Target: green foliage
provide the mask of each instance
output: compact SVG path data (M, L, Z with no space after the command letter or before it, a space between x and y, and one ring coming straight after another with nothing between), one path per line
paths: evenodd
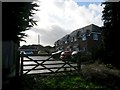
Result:
M106 54L107 59L105 59L110 61L107 61L115 65L119 65L119 60L118 62L119 58L119 53L120 47L119 47L120 45L115 41L119 41L119 36L120 24L119 26L120 20L120 12L119 8L120 6L120 2L107 2L103 3L105 5L104 9L102 13L103 13L102 18L104 22L103 31L103 39L104 43L103 43L105 48ZM113 59L115 60L112 60Z
M120 76L120 71L118 69L112 68L114 67L109 64L105 65L106 64L102 64L94 63L95 64L91 64L84 66L82 66L81 74L82 74L85 80L95 82L98 84L102 85L102 86L110 89L111 90L119 90L120 86L119 88L120 78L119 74ZM119 89L116 89L117 88Z
M120 85L119 87L120 79L120 71L116 69L111 69L106 67L106 65L102 64L94 63L96 64L91 64L82 66L81 73L81 74L74 75L60 75L62 74L52 75L46 76L37 74L35 75L25 75L21 76L19 82L17 82L18 85L15 89L15 82L14 84L10 84L10 88L8 87L6 87L10 89L11 90L67 90L84 89L89 89L94 90L98 89L113 90L120 90ZM7 88L6 90L8 90Z
M26 34L21 31L24 31L29 30L29 29L35 25L36 25L36 21L33 18L34 13L32 12L38 10L34 8L39 6L35 3L31 2L3 2L2 5L2 16L3 16L2 18L3 32L2 31L3 35L3 39L4 41L9 40L13 40L14 42L18 42L16 41L20 40L26 36L27 36ZM6 33L10 33L7 35L6 37Z
M111 69L115 68L110 64L106 64L106 67Z
M81 53L80 57L80 61L83 62L89 62L93 61L92 56L91 54L87 53Z
M22 77L25 78L21 81L23 82L22 85L25 89L21 89L24 90L28 90L26 89L33 90L40 90L38 89L47 90L45 89L50 90L50 89L54 90L58 90L57 89L61 90L65 89L66 90L73 90L79 88L85 88L83 89L88 88L86 89L95 88L102 88L102 86L94 84L95 83L89 82L87 80L87 82L80 76L79 75L69 76L52 76L40 77L39 75L37 76L26 76Z

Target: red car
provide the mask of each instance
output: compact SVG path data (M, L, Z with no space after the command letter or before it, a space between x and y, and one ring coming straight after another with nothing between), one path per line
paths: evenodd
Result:
M65 60L71 59L71 56L72 52L68 51L63 51L60 56L60 59Z

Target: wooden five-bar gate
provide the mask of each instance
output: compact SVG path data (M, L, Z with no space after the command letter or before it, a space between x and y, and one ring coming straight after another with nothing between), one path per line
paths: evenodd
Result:
M65 73L69 72L71 73L75 72L73 73L77 72L78 74L79 70L79 65L76 63L70 62L69 60L67 61L68 60L63 61L59 59L53 59L52 56L48 56L47 58L39 60L31 58L35 56L21 55L20 60L20 75L31 74L50 74L61 73Z

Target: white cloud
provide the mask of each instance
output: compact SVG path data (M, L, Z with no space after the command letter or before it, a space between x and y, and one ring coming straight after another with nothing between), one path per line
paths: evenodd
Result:
M72 31L82 27L86 26L90 24L95 24L99 26L102 26L102 21L101 19L103 7L102 8L101 4L89 4L89 6L81 6L77 4L78 3L73 0L40 0L40 8L39 6L40 11L39 11L33 16L37 19L38 23L37 21L38 26L34 26L31 30L27 31L27 34L30 36L26 38L27 43L25 44L37 44L37 35L40 34L40 43L43 45L54 45L54 42L59 39L63 37L63 36L72 32ZM22 46L25 43L21 43Z

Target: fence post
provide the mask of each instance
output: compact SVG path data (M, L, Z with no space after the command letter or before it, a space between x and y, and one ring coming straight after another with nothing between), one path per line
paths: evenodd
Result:
M24 57L22 52L21 57L21 68L20 75L23 75L23 59Z

